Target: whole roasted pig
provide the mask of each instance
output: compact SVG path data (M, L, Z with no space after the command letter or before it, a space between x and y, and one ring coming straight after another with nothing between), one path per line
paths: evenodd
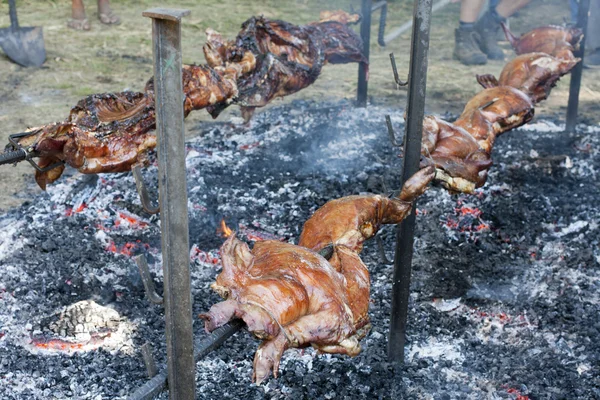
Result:
M242 30L234 41L224 41L220 35L214 31L209 35L209 39L204 48L206 58L211 67L220 67L237 62L241 54L251 53L256 55L256 68L249 73L241 75L238 81L238 95L234 102L241 106L243 116L247 121L252 115L255 108L264 106L275 98L290 95L310 85L317 79L323 66L328 62L332 63L369 62L364 56L362 39L346 24L357 19L357 16L340 11L321 15L322 21L302 26L294 25L284 21L268 19L264 17L252 17L242 25ZM214 118L230 104L222 103L208 108Z
M485 88L491 88L499 86L508 86L516 88L528 95L534 104L546 99L557 82L562 76L570 72L580 60L579 58L572 58L562 59L554 57L545 53L538 52L521 54L506 64L501 73L498 80L491 74L481 75L477 75L477 81Z
M145 93L129 92L98 94L88 96L72 108L68 118L63 122L35 128L28 131L31 135L21 140L21 146L33 146L33 150L40 155L39 165L43 167L61 161L83 173L128 172L135 163L146 163L148 150L154 149L156 145L156 137L151 131L155 129L154 85L152 79L147 83ZM205 66L197 66L185 65L182 71L184 99L184 117L194 110L204 108L217 102L226 102L237 93L235 79L227 73L214 70ZM65 168L64 166L43 172L36 171L35 180L42 189L59 178Z
M472 193L475 188L483 186L487 178L488 170L492 164L490 154L482 149L472 135L462 128L433 116L424 117L421 153L421 167L432 166L436 168L435 179L452 192Z
M323 21L301 26L282 21L275 21L260 17L252 17L242 25L242 30L234 41L224 41L218 32L207 30L208 39L204 49L208 66L187 65L183 67L184 117L192 111L206 108L214 118L225 108L234 103L242 106L243 118L250 119L254 109L265 105L275 98L292 94L315 82L324 63L368 62L362 53L362 40L347 24L357 21L357 16L338 11L323 15ZM133 92L98 94L89 96L78 103L65 121L31 129L28 137L20 139L20 144L40 157L39 165L43 167L62 161L83 173L122 172L130 170L133 164L146 161L148 151L156 146L156 138L151 132L155 126L154 81L150 79L143 93ZM45 172L36 171L36 180L42 189L60 177L64 169L64 165Z
M481 148L490 154L496 137L509 130L520 126L528 122L533 118L534 110L532 100L524 92L509 86L501 86L482 90L467 103L463 112L454 123L455 126L462 128L475 138Z
M411 213L413 201L424 192L435 175L435 169L431 167L426 167L415 174L405 183L399 196L393 198L380 195L355 195L329 201L316 211L305 223L299 239L299 245L315 251L321 250L329 245L334 244L334 254L329 261L336 269L340 268L336 250L342 246L358 254L362 251L364 241L373 237L383 224L398 224Z
M307 248L277 241L267 241L257 242L252 250L233 235L221 247L223 269L211 287L226 300L212 306L208 312L200 315L205 321L205 329L210 332L234 318L242 318L246 323L247 329L262 341L255 355L253 380L260 383L268 377L271 371L277 376L281 357L287 348L312 346L321 352L347 354L355 357L360 351L359 340L369 328L368 308L370 286L368 270L355 252L341 250L339 256L341 270L337 271L319 254Z
M578 28L550 25L536 28L522 35L518 38L512 33L504 23L501 24L506 37L517 54L540 52L562 59L575 59L573 53L578 47L583 35L582 30Z

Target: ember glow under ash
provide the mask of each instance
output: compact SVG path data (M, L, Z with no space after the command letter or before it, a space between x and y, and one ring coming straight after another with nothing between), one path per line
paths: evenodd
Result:
M312 349L287 351L282 361L281 376L260 386L249 384L256 341L243 331L196 365L199 398L441 398L542 398L548 395L572 399L598 398L597 374L600 337L596 319L600 312L600 204L600 190L594 182L600 163L593 149L600 149L600 128L583 127L579 135L564 135L552 121L539 121L498 140L488 183L475 196L454 196L439 188L431 188L419 199L407 345L408 363L398 368L385 362L393 267L382 262L376 243L367 243L362 256L372 275L371 329L361 343L363 351L357 358L316 354ZM80 175L61 180L33 202L0 216L0 399L124 398L148 380L138 347L149 340L159 363L164 363L164 317L160 308L148 303L132 255L145 254L160 295L162 284L159 219L143 212L130 174L85 177ZM187 144L193 316L207 310L220 299L209 288L220 268L219 248L224 239L215 233L223 217L244 241L274 239L294 242L311 213L330 199L367 192L382 192L398 188L402 161L388 141L384 116L391 113L397 132L401 132L401 111L375 106L356 110L349 102L315 103L298 101L259 113L247 127L230 121L203 123L190 129L199 137ZM90 299L115 311L132 325L129 346L49 357L33 353L24 344L44 319L72 304ZM387 259L393 258L394 228L380 231ZM573 166L563 162L542 164L529 155L534 148L539 157L568 156ZM157 191L156 167L149 167L143 177L153 193ZM450 218L457 220L464 231L443 227ZM194 323L196 339L205 338L201 323ZM482 222L490 228L475 230ZM589 143L591 151L578 151Z
M24 346L36 355L40 352L49 353L61 352L67 354L78 352L85 352L101 348L124 351L127 347L131 348L130 337L133 327L114 310L110 308L101 306L93 301L80 301L65 308L59 313L43 319L33 330L28 341Z

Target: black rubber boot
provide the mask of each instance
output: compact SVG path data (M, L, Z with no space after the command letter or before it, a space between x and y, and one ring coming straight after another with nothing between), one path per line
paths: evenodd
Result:
M459 28L455 30L455 46L453 56L463 64L468 65L481 65L487 63L487 56L481 51L476 38L476 32L471 29L463 29Z
M480 49L487 55L488 59L495 60L504 60L504 54L502 50L498 45L497 35L500 28L500 22L488 11L475 23L475 30L478 35L478 41Z

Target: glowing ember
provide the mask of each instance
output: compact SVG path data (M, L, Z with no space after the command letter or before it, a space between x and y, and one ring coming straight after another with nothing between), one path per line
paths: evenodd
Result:
M231 236L233 232L226 224L224 219L222 219L220 225L221 226L217 228L217 235L218 235L225 238Z
M80 205L75 208L70 207L66 207L64 213L65 216L68 217L72 216L75 213L80 213L84 211L87 207L87 204L84 202L83 201Z
M89 351L94 350L100 347L104 344L104 337L96 337L86 342L73 342L61 339L54 339L36 338L32 340L31 345L40 350L55 351L67 352L68 353ZM110 337L110 334L106 335Z
M137 229L141 229L147 227L148 223L136 217L135 215L121 211L119 211L118 216L114 223L114 226L117 227L124 225Z
M108 307L102 306L90 300L85 300L70 305L54 315L44 318L32 333L25 346L34 352L46 352L53 353L60 352L69 354L94 350L101 347L108 348L122 348L129 340L129 335L132 327L125 320L121 318L117 311Z
M242 150L248 150L259 146L260 144L260 142L255 142L253 143L239 146L239 149Z
M121 246L117 246L114 241L111 240L105 249L107 251L117 254L125 255L131 257L134 255L136 250L143 248L147 250L150 248L150 245L146 243L142 243L139 239L135 242L127 242Z
M469 238L473 238L471 234L479 232L490 230L490 225L482 219L483 213L479 208L463 205L461 200L457 201L458 207L454 207L454 216L448 216L446 220L442 223L448 229L468 234Z
M208 252L200 249L194 244L190 252L190 261L197 261L201 263L216 265L220 264L221 260L218 254L213 254L212 252Z
M515 394L516 396L515 400L529 400L529 397L526 395L522 395L520 391L514 388L510 388L505 391L510 394Z

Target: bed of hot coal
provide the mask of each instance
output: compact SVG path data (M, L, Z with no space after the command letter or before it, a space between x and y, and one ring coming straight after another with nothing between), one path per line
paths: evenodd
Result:
M252 361L258 342L245 331L239 332L224 345L197 364L198 398L326 398L454 398L583 399L600 398L600 249L600 185L600 128L581 125L578 134L566 135L557 124L538 118L533 124L498 138L490 181L475 195L452 195L434 186L419 200L406 364L400 368L386 362L392 267L381 259L375 240L367 244L362 256L372 276L371 330L358 357L318 355L311 349L286 351L279 376L258 387L251 383ZM48 193L0 217L0 399L109 399L125 397L148 380L139 349L146 340L153 344L156 361L164 363L164 322L161 307L148 303L132 255L145 253L159 288L162 277L158 218L143 213L130 174L89 176L75 174L49 187ZM357 110L349 103L295 102L259 113L248 127L236 119L194 126L199 138L187 144L192 285L195 316L220 299L209 287L220 268L218 249L224 239L216 232L222 218L247 241L270 237L294 241L311 213L329 199L364 192L382 192L398 188L401 162L398 149L390 146L383 117L390 112L399 133L402 129L402 111L380 106ZM96 312L70 322L58 321L66 306L88 299L119 314L97 328L77 324ZM393 258L394 228L388 226L380 232L388 259ZM156 166L144 171L149 187L156 188ZM205 337L202 324L196 319L194 327L196 339Z

